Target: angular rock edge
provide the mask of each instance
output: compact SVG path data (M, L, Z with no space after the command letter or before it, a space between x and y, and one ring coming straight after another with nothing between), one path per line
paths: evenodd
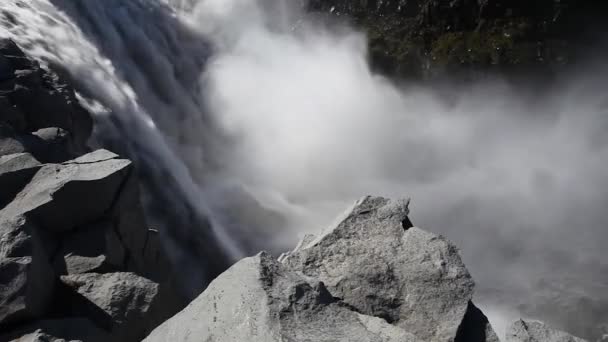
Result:
M408 200L393 201L378 197L365 197L344 214L337 224L315 237L306 237L295 249L276 260L266 253L242 260L214 280L206 291L181 312L153 331L145 341L318 341L499 341L484 314L471 303L474 283L459 257L456 247L444 238L411 226L408 217Z

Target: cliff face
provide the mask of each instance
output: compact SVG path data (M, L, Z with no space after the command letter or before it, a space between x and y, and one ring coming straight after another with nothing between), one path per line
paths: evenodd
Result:
M107 150L90 151L87 143L93 127L93 121L88 111L80 105L73 89L55 73L44 69L35 61L25 55L15 43L9 40L0 40L0 341L39 341L72 340L95 341L139 341L157 325L180 309L183 303L170 282L170 267L160 243L158 231L148 229L141 207L137 181L132 163Z
M427 79L454 73L472 77L479 73L493 72L515 74L527 72L531 70L543 73L556 71L575 62L588 54L592 54L606 31L605 17L608 13L608 4L603 1L546 0L531 1L517 0L311 0L310 10L346 17L369 35L372 65L378 70L393 76L417 79Z

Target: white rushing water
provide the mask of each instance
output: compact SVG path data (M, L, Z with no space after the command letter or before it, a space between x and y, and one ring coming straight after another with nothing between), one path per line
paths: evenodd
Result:
M494 324L504 326L503 319L531 312L570 329L583 329L594 320L608 319L606 309L580 307L580 319L566 319L570 312L554 312L541 308L546 298L556 294L565 301L588 297L608 302L605 289L608 267L603 256L607 237L608 178L604 170L608 162L608 98L604 92L607 70L598 66L567 77L541 97L523 92L499 80L488 80L442 93L420 86L398 87L368 69L365 36L345 26L326 27L305 16L292 1L216 0L172 0L164 2L148 0L4 0L0 6L0 35L11 37L33 56L67 70L84 96L94 99L98 140L123 147L144 165L171 206L179 207L182 201L212 222L211 228L233 260L256 248L280 249L291 245L301 233L314 231L328 223L349 202L365 194L413 197L412 216L415 225L446 235L461 247L463 257L478 282L479 297ZM269 211L238 197L249 192ZM171 177L178 189L162 188L162 178ZM266 224L267 216L282 218ZM512 299L502 302L502 293Z

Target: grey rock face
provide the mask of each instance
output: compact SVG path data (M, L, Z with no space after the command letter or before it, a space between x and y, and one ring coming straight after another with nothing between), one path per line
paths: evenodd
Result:
M548 327L547 325L540 322L519 320L509 327L506 333L506 341L509 342L586 342L586 340L581 339L564 332Z
M169 277L169 268L157 232L148 228L141 208L137 182L130 161L122 159L112 152L101 150L89 153L86 144L92 129L92 117L78 104L75 93L55 73L41 69L38 63L26 57L12 41L0 40L0 341L139 341L160 323L183 307L182 301Z
M26 257L19 257L17 258L4 258L0 259L0 327L26 320L40 317L48 311L52 300L54 277L52 270L46 263L38 258Z
M324 282L331 293L364 314L382 318L426 341L445 341L457 339L458 330L471 307L474 283L459 256L457 248L444 238L409 226L407 201L392 201L382 198L366 197L354 205L336 226L283 257L283 263L293 271ZM476 327L483 331L478 334L480 342L486 340L485 325Z
M78 318L65 318L67 319L46 320L34 322L8 334L0 335L0 341L23 342L73 341L102 342L110 341L109 334L95 326L92 322L86 319Z
M131 164L128 160L110 159L93 163L81 162L77 159L63 164L54 164L44 165L36 174L26 187L19 193L15 199L0 212L0 216L13 217L24 215L37 222L42 222L45 229L58 233L65 232L103 216L110 208L115 200L123 181L127 176Z
M3 57L0 61L0 89L2 93L0 97L0 111L9 113L8 122L14 129L20 132L31 132L50 127L58 127L70 132L77 150L82 153L86 150L86 143L92 131L92 120L87 111L80 105L72 88L66 84L54 73L40 68L38 63L26 57L16 44L12 40L2 39L0 43L0 53Z
M111 223L107 222L99 222L84 228L78 229L72 233L66 235L62 240L59 250L55 255L54 263L61 274L99 273L103 273L126 268L126 249L122 244Z
M254 257L243 259L211 283L207 290L184 310L155 330L145 341L247 341L256 342L289 341L305 341L400 342L417 341L414 336L377 318L359 314L331 296L322 283L310 283L300 276L290 272L281 264L266 254L262 253Z
M486 318L471 302L474 284L455 247L442 237L412 227L408 217L408 200L392 201L383 198L366 197L349 210L335 226L316 237L307 237L294 251L282 256L278 262L265 254L243 260L216 279L202 295L183 311L154 331L147 341L177 340L182 341L379 341L499 341Z
M139 341L149 333L150 327L160 323L156 315L161 308L157 305L158 284L132 273L125 273L118 272L114 273L102 274L93 273L62 276L61 281L87 300L80 302L72 300L69 304L75 315L95 318L96 323L111 332L111 341ZM91 304L95 305L84 305L83 303Z
M40 168L40 164L34 157L27 153L19 153L4 156L0 156L0 189L3 189L0 193L0 207L4 206L13 199L16 194L25 186L38 170Z

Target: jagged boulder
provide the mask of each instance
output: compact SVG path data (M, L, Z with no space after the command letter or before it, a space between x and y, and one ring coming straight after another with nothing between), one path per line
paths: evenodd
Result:
M576 337L569 334L552 328L541 322L518 320L507 329L506 336L506 341L509 342L587 342L587 341Z
M364 314L382 318L426 341L464 340L463 336L476 336L475 341L497 340L485 317L471 302L473 294L474 282L461 260L456 247L444 238L411 226L408 216L408 200L394 201L376 197L366 197L355 204L335 226L315 238L304 243L282 258L284 264L295 272L324 282L331 293ZM479 324L470 324L468 320L477 320Z
M13 217L24 215L38 223L43 228L56 233L66 232L76 227L97 220L110 210L130 170L131 162L127 160L116 159L118 156L108 151L100 150L62 164L52 164L44 165L24 189L17 196L13 201L0 211L0 216Z
M187 308L154 331L145 341L241 341L458 341L465 342L498 341L486 317L471 302L474 284L455 247L442 237L414 228L408 218L408 200L393 201L376 197L365 197L349 210L335 226L316 237L308 237L294 250L276 261L265 253L241 261L212 282L208 289Z
M243 341L260 342L299 341L400 342L418 341L413 335L389 324L381 319L360 314L353 310L329 293L321 282L309 282L302 277L288 270L268 254L262 253L254 257L243 259L211 283L205 292L184 310L155 330L145 341L151 342L176 341L192 342L199 341Z
M61 281L68 289L62 299L68 313L74 316L87 317L92 320L99 326L109 332L111 341L138 341L142 339L165 318L162 300L159 296L159 288L158 284L132 273L117 272L104 274L92 273L61 276Z

